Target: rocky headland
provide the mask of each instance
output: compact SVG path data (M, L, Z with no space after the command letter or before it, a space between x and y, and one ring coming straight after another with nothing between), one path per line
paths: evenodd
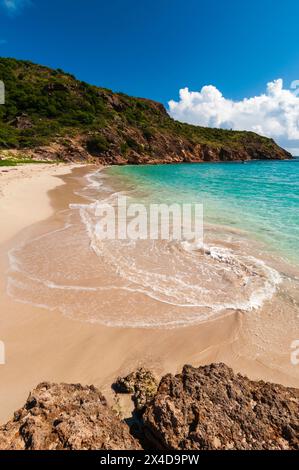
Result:
M55 70L26 61L0 57L0 79L5 83L6 95L5 105L0 107L0 159L25 159L98 163L103 164L151 164L192 162L233 161L259 159L271 159L282 160L292 158L291 154L277 145L273 140L251 132L209 128L190 125L173 120L162 104L148 99L131 97L122 93L118 93L77 80L74 76L59 69Z

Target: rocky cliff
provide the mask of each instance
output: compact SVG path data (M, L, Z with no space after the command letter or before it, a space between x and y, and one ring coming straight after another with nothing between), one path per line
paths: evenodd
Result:
M0 58L0 79L5 83L6 95L5 105L0 105L0 157L9 154L34 158L70 161L83 161L108 164L124 164L221 161L260 159L284 159L291 158L290 154L279 146L272 140L253 133L200 127L177 122L170 117L162 104L147 99L131 97L121 93L115 93L110 90L90 85L61 70L55 70L25 61Z
M135 405L139 429L136 434L136 421L133 429L119 419L107 405L105 399L95 387L89 386L42 383L30 394L24 407L15 413L13 420L0 428L0 449L140 449L142 444L145 448L170 450L259 449L299 450L299 390L259 381L252 381L239 374L234 374L232 370L223 364L214 364L197 368L185 365L181 374L175 376L168 374L161 379L158 389L155 377L148 371L141 369L124 378L119 378L114 386L118 392L132 394Z

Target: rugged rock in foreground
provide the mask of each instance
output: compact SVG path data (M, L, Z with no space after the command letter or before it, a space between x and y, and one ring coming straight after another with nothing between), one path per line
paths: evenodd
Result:
M154 391L156 383L151 373L142 368L118 382L122 392L132 393L140 421L138 431L136 421L132 423L132 429L139 440L131 436L129 426L122 422L107 405L105 399L95 387L89 386L42 383L31 393L24 407L15 413L14 419L0 428L0 449L58 450L95 449L131 449L136 450L141 448L140 441L146 449L185 450L203 450L224 449L299 450L299 390L263 382L252 381L234 372L222 363L196 368L184 366L182 373L175 376L168 374L162 378L158 391Z
M181 374L174 376L169 374L162 378L157 394L148 407L143 417L147 438L156 446L163 449L199 449L203 450L216 449L299 449L299 390L263 382L252 381L238 374L234 374L232 370L223 364L213 364L209 366L196 368L185 366Z
M129 428L117 418L107 405L104 397L95 387L76 385L41 383L30 395L24 407L15 413L14 419L0 429L0 449L33 450L86 450L101 449L110 450L117 449L121 450L126 449L135 450L140 449L140 445L130 434Z

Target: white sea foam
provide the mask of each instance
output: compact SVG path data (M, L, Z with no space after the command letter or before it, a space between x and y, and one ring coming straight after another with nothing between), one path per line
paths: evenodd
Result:
M70 204L70 212L64 226L42 235L9 251L10 270L8 284L8 294L19 300L53 310L57 309L66 315L79 320L119 327L161 327L174 328L202 322L235 310L247 312L261 308L266 301L271 299L282 279L279 273L262 261L246 253L222 246L204 243L158 241L102 240L97 236L96 196L100 195L102 201L113 203L120 194L109 189L103 192L103 177L98 172L87 175L87 186L81 194L86 198L86 204Z

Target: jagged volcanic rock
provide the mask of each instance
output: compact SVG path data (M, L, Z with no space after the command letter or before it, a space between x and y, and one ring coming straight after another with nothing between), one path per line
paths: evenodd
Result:
M162 378L158 390L153 396L145 395L146 401L142 401L143 415L139 415L138 440L132 437L128 426L121 421L106 404L106 400L98 390L92 386L42 383L30 394L25 406L15 413L14 419L0 428L0 449L58 450L95 449L128 449L137 450L141 448L139 441L148 449L185 450L241 449L280 450L299 450L299 390L259 381L252 381L234 372L222 363L196 368L185 365L181 374L175 376L168 374ZM136 385L137 371L120 381L119 385L125 392L136 393ZM152 391L151 375L141 373L141 379L145 378L146 391L149 383ZM143 389L142 380L137 381L139 390Z
M13 420L0 428L0 449L33 450L57 450L64 449L68 450L125 449L134 450L140 449L140 445L130 434L129 427L120 421L108 406L102 394L93 386L41 383L36 389L31 392L24 407L15 413Z
M259 381L252 381L238 374L234 374L232 370L223 364L213 364L209 366L196 368L189 366L184 366L181 374L174 376L170 374L163 377L160 383L157 394L147 408L143 417L146 436L154 445L164 449L268 449L299 449L299 390Z

